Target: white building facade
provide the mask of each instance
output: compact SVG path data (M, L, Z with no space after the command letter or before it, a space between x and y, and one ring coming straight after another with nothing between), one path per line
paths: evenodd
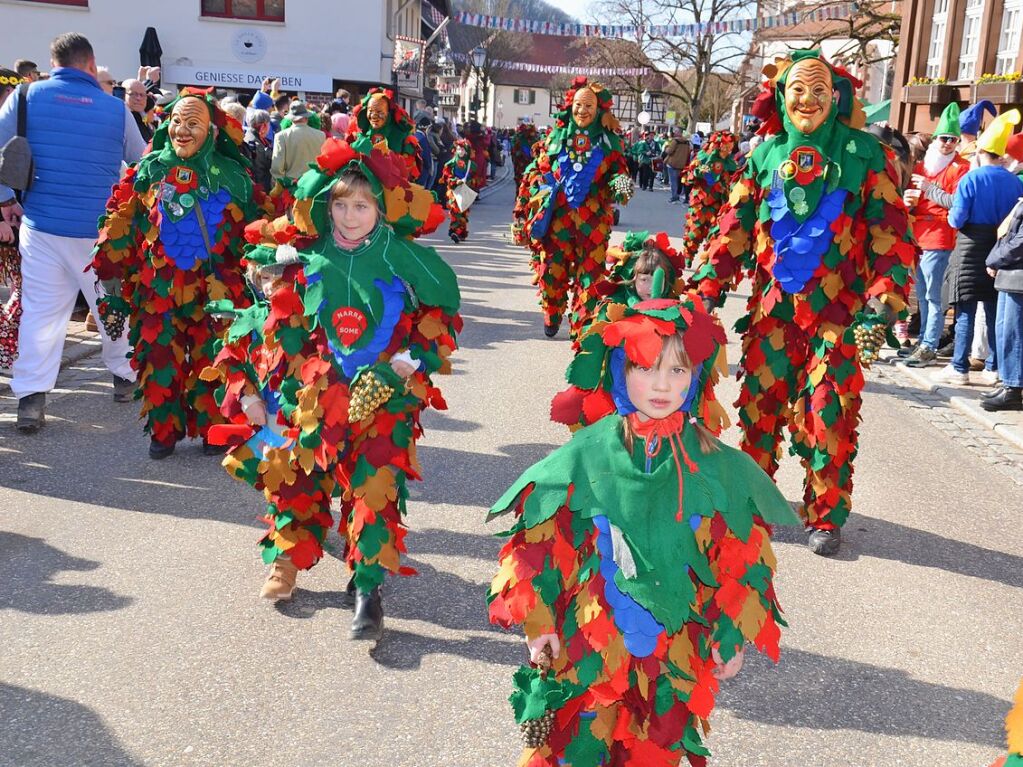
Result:
M420 37L421 0L178 0L158 2L127 0L0 0L0 48L9 67L18 57L35 61L44 71L49 65L48 43L61 32L74 31L84 34L92 43L99 64L107 66L116 79L134 77L139 65L139 47L148 26L156 30L162 50L163 88L188 85L209 86L233 90L258 90L264 76L280 78L282 92L296 95L333 93L336 85L362 91L373 85L390 84L395 36ZM422 95L421 84L418 90L406 88L402 93L407 102Z

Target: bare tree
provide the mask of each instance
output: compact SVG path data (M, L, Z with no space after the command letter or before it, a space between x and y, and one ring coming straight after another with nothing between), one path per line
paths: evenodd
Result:
M663 85L654 92L666 97L677 96L688 110L688 124L691 131L702 112L703 104L713 76L733 76L749 50L748 39L738 35L707 32L687 37L653 34L655 25L665 25L720 21L750 14L749 0L600 0L596 5L597 16L602 22L635 26L645 30L632 45L622 45L623 41L601 40L590 47L612 66L643 67L653 65L662 78ZM641 78L632 78L631 85L638 95L644 84Z
M856 6L856 12L846 19L825 22L811 38L815 46L826 40L846 40L848 44L842 45L838 53L845 63L866 67L893 59L897 53L902 21L901 12L892 9L900 6L890 0L860 0ZM817 2L801 7L801 11L809 12L831 4L830 2Z

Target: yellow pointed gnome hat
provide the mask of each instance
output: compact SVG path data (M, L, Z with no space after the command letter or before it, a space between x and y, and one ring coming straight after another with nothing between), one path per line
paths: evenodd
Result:
M977 140L978 149L1000 156L1005 154L1008 141L1012 134L1014 127L1021 123L1021 115L1018 109L1013 108L1003 113L994 118Z

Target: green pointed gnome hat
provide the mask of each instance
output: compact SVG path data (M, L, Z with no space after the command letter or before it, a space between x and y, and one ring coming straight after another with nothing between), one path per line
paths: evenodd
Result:
M961 136L960 123L960 108L957 102L953 101L946 106L941 115L932 135L935 137L948 135L957 137Z

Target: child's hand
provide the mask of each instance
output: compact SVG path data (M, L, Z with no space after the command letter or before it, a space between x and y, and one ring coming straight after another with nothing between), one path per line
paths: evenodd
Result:
M247 401L243 406L243 411L251 424L258 426L265 426L267 423L267 413L265 403L260 399Z
M0 243L14 243L14 231L12 226L5 222L0 221Z
M393 371L400 377L404 379L409 377L416 371L416 367L415 367L404 360L392 360L391 365Z
M552 659L560 656L560 641L557 635L550 633L541 635L531 640L527 639L526 643L529 651L529 655L531 663L538 663L545 647L550 646Z
M719 680L725 680L730 679L737 675L743 666L744 658L744 648L739 649L728 663L724 663L717 647L712 647L712 657L716 664L712 672L715 678Z

